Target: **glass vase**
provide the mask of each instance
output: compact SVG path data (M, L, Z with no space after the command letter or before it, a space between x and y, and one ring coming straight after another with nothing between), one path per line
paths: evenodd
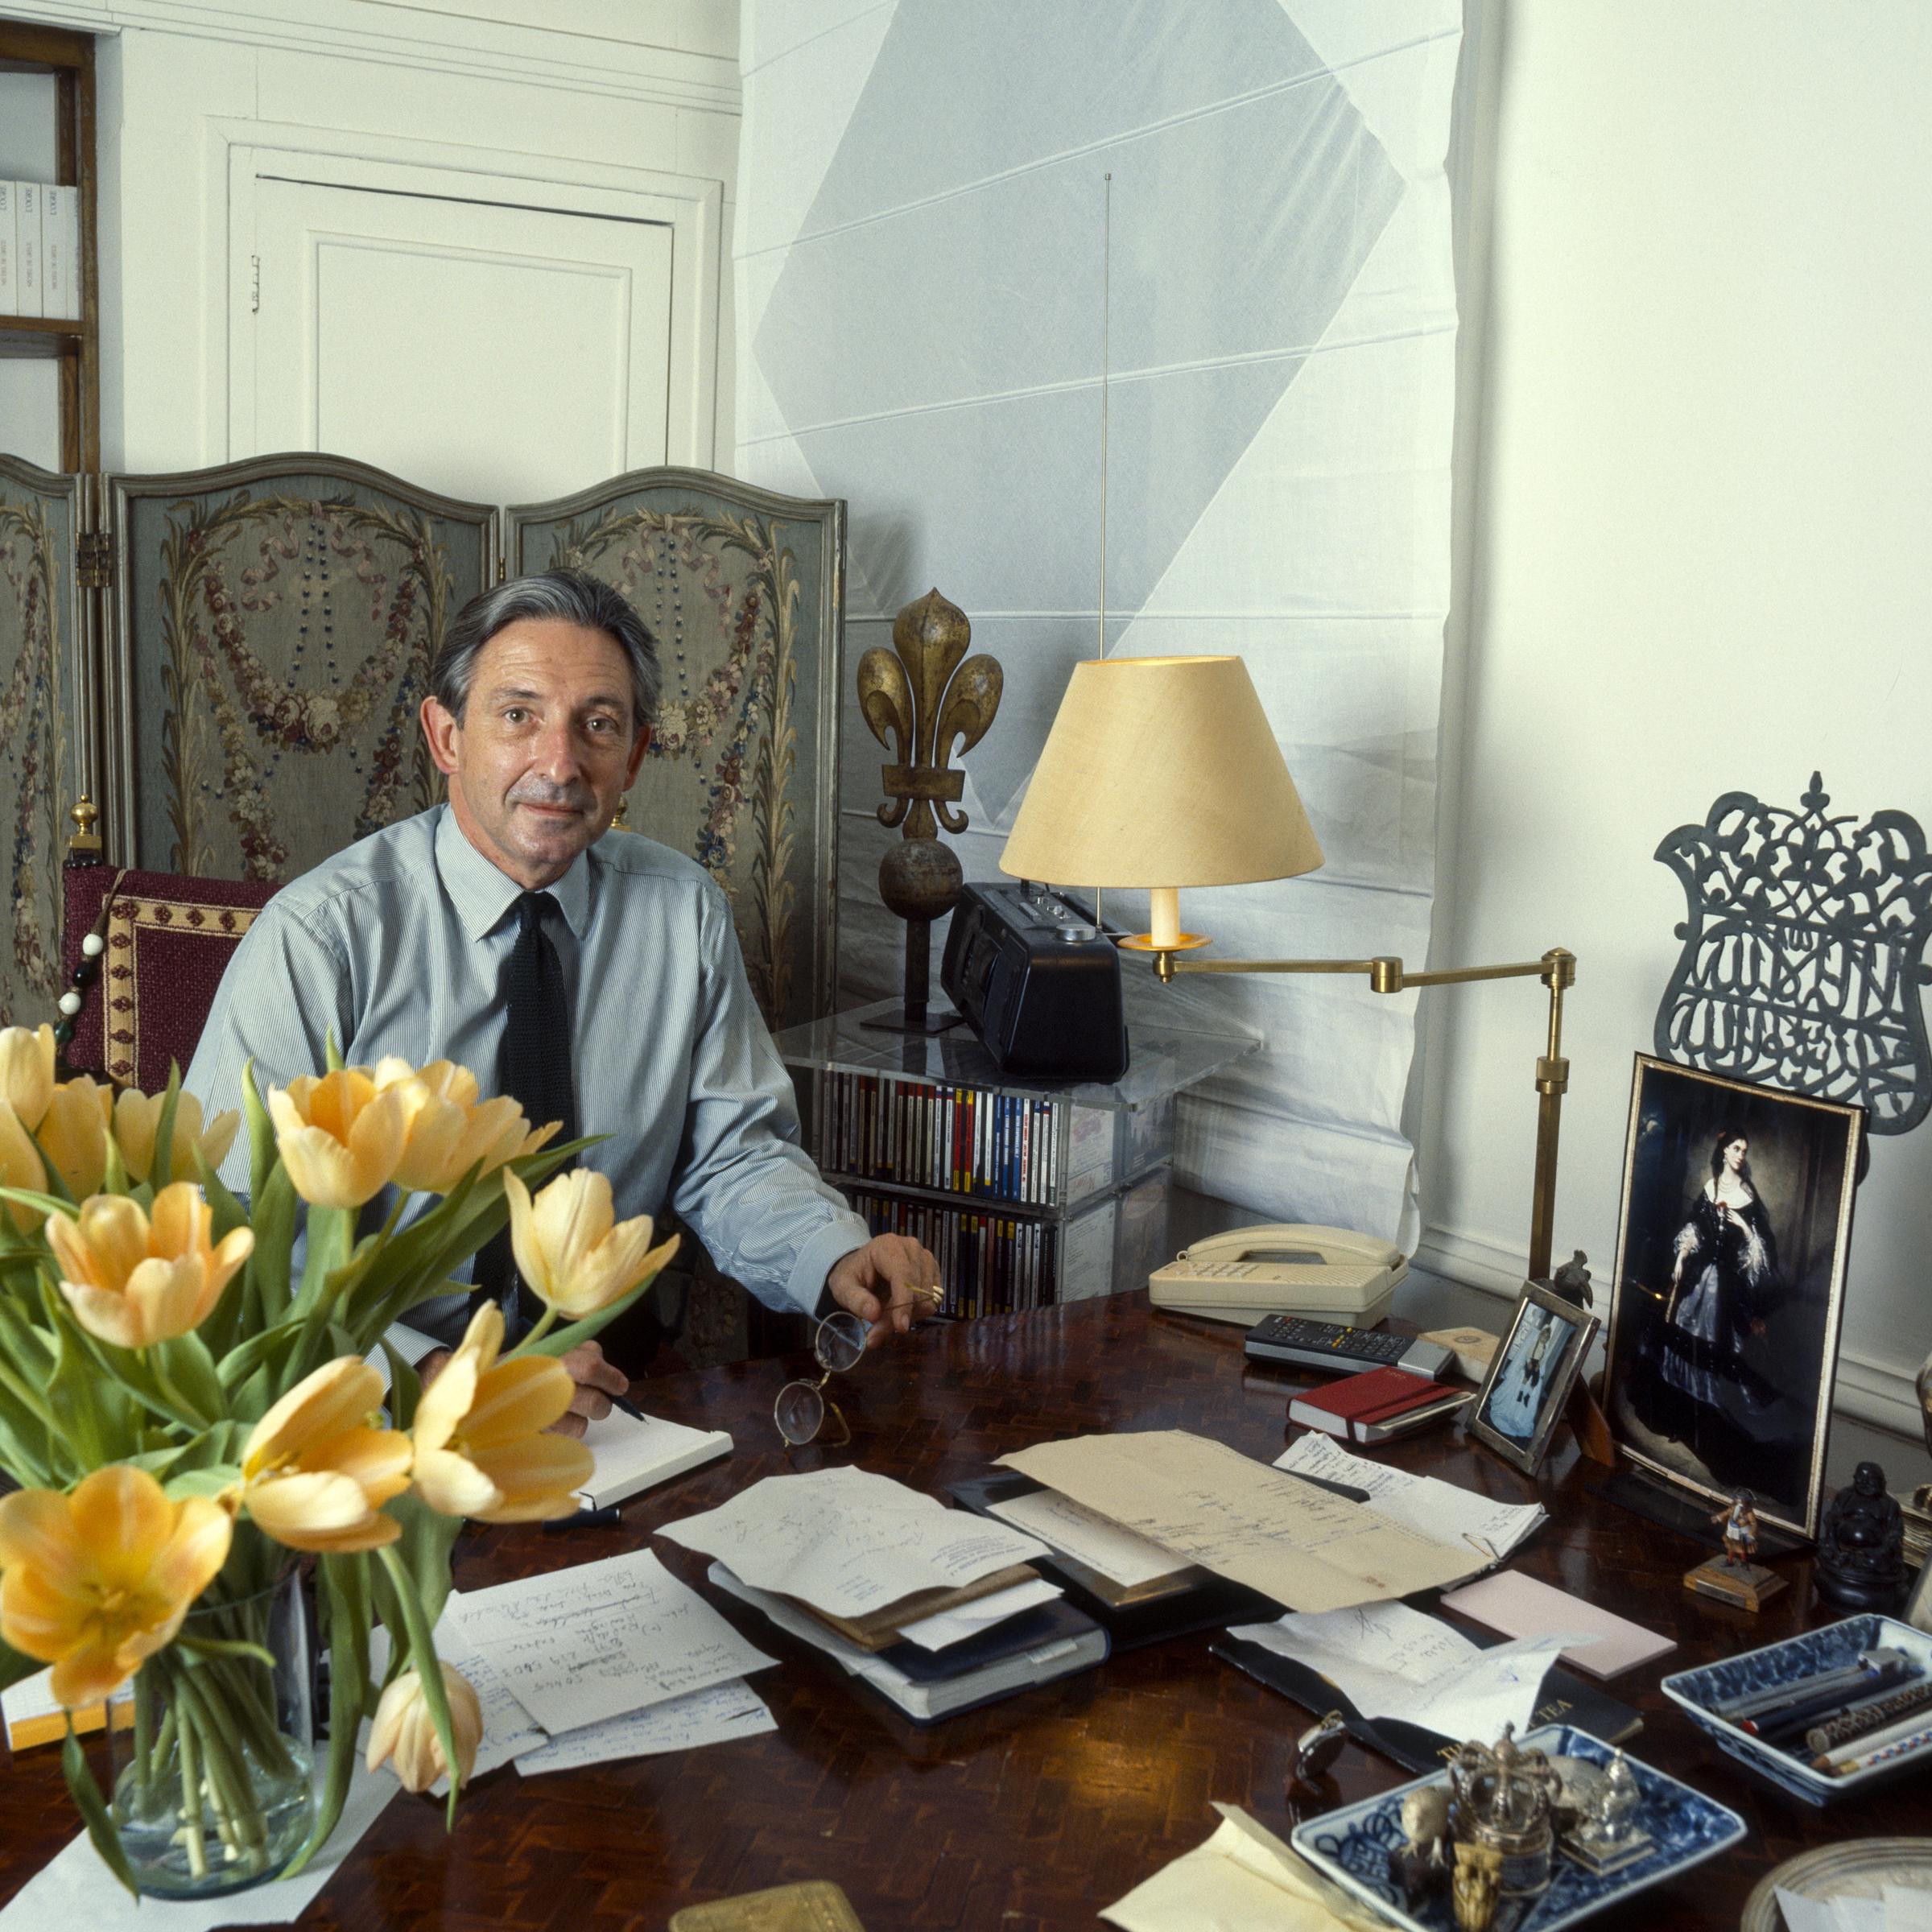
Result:
M124 1729L109 1726L114 1757L110 1814L142 1893L161 1897L205 1897L238 1890L279 1876L306 1839L313 1820L311 1641L299 1571L291 1569L268 1586L221 1600L221 1583L188 1614L175 1642L143 1664L133 1682L133 1722Z

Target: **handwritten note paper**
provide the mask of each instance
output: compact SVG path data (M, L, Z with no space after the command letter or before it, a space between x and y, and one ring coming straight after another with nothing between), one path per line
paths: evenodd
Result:
M736 1679L568 1732L553 1742L524 1752L516 1758L518 1774L527 1777L617 1760L679 1751L776 1730L776 1724L765 1704L742 1679Z
M1208 1439L1170 1430L1067 1439L1004 1456L1000 1462L1101 1513L1133 1532L1300 1611L1321 1611L1395 1598L1468 1578L1488 1561L1468 1546L1455 1551L1363 1505L1319 1489Z
M1507 1555L1547 1517L1541 1504L1513 1505L1498 1502L1461 1486L1356 1455L1331 1437L1316 1430L1302 1435L1275 1463L1274 1467L1365 1490L1377 1513L1446 1545L1460 1541L1478 1553L1499 1561Z
M1530 1727L1544 1677L1563 1645L1562 1637L1521 1640L1483 1651L1447 1624L1400 1604L1382 1603L1319 1614L1289 1615L1273 1623L1230 1627L1229 1636L1259 1644L1321 1673L1366 1717L1394 1716L1456 1739L1494 1740L1506 1721L1520 1734Z
M1127 1588L1136 1587L1187 1567L1187 1560L1053 1490L1045 1489L988 1505L994 1514Z
M639 1551L462 1596L451 1606L459 1639L495 1667L503 1683L533 1719L552 1736L738 1677L774 1664L647 1551Z
M1003 1568L1047 1554L1045 1545L1015 1529L943 1505L890 1479L848 1467L764 1479L717 1509L665 1525L660 1534L724 1563L737 1578L758 1588L799 1599L831 1615L854 1618L927 1590L958 1588Z

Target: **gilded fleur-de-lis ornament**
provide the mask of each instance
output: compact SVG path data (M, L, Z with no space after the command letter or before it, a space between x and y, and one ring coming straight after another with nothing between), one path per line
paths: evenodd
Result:
M907 922L904 1012L901 1020L882 1019L878 1024L927 1031L931 923L953 908L964 877L958 858L936 836L939 825L954 833L966 829L968 817L956 805L963 795L964 774L950 762L979 742L997 714L1004 683L1000 664L987 654L965 657L972 632L965 614L935 589L901 609L894 621L892 650L877 646L863 654L857 671L861 710L872 733L894 757L881 772L886 799L878 808L880 822L903 833L880 864L879 887L886 907Z

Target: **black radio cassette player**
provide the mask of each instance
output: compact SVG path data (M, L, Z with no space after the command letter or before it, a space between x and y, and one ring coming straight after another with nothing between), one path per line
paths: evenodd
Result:
M1119 957L1113 943L1080 909L1041 885L967 882L952 918L941 972L942 987L1001 1070L1017 1074L1113 1081L1125 1075L1129 1059Z

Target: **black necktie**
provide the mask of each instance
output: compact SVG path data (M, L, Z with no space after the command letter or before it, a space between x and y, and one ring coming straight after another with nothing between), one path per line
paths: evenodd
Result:
M498 1060L497 1092L519 1100L533 1129L554 1120L563 1122L555 1142L576 1137L568 992L557 950L544 927L547 917L561 918L561 908L548 893L524 892L515 903L517 938L499 979L499 1000L505 1011L505 1026ZM478 1254L477 1285L502 1303L509 1339L520 1335L540 1311L526 1290L518 1302L517 1276L507 1226Z

